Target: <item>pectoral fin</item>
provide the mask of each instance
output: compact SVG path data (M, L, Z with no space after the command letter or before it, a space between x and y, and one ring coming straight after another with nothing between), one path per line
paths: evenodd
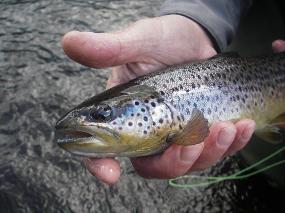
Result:
M182 132L170 139L176 144L183 145L191 145L199 143L203 141L208 136L209 132L208 120L204 118L203 114L197 109L194 109L192 113L192 118L191 118Z
M285 138L285 114L281 114L281 115L277 117L270 122L271 123L265 126L265 127L261 129L257 129L255 132L256 135L262 139L266 141L271 143L276 144L283 142L284 142Z

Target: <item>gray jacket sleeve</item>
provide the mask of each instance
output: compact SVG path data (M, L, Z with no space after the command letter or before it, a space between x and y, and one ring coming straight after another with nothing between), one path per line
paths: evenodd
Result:
M202 26L211 36L210 36L216 46L217 51L221 51L225 49L232 39L238 26L240 20L242 16L246 13L250 6L253 0L167 0L162 6L159 15L179 14L192 19Z

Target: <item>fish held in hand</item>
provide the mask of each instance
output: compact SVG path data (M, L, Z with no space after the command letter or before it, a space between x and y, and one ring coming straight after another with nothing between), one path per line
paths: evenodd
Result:
M125 156L132 157L144 156L158 153L166 149L170 144L191 145L202 142L209 134L209 125L216 121L223 121L228 120L235 121L246 118L256 120L256 134L269 142L277 143L283 140L283 132L279 130L285 123L284 111L285 101L285 53L274 54L276 55L245 58L234 54L222 54L207 60L183 65L172 66L160 71L137 78L129 82L112 88L85 101L62 117L56 124L57 142L59 146L74 154L91 157Z

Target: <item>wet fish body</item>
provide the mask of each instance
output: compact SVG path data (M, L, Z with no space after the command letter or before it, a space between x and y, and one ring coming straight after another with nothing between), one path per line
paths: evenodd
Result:
M134 79L128 83L112 88L84 102L72 110L59 120L56 126L58 132L71 132L79 137L58 138L58 145L73 153L88 156L141 156L153 154L162 151L172 143L187 145L195 144L203 141L208 134L209 125L216 121L230 120L235 121L245 118L255 119L260 136L269 137L272 132L278 137L279 133L278 126L273 125L284 121L277 118L284 112L285 100L285 53L275 54L276 55L245 58L234 54L225 54L216 56L211 59L184 65L172 66L160 71Z

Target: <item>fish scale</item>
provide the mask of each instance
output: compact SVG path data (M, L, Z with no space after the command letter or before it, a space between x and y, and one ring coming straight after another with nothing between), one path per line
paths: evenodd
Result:
M255 120L257 129L256 133L261 137L271 142L278 139L280 132L274 121L284 125L285 119L279 116L284 113L285 99L285 52L269 56L249 57L241 57L236 54L229 53L216 56L210 59L187 64L172 66L156 72L140 77L129 82L110 89L87 100L61 118L56 125L57 132L62 131L66 133L68 138L60 138L56 141L63 148L73 153L91 157L124 156L134 157L154 154L163 151L172 143L183 145L190 145L202 142L207 137L209 130L209 125L216 121L223 121L228 120L235 121L246 118ZM73 132L73 136L67 135Z

